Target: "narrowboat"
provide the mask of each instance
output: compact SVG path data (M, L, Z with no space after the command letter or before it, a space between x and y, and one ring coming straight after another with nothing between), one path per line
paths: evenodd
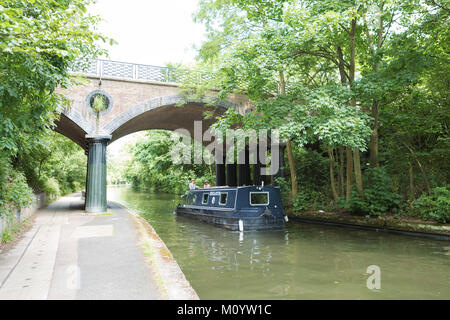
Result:
M232 230L246 231L255 230L265 230L269 229L282 228L288 220L283 210L279 187L263 186L240 186L238 187L216 187L205 189L197 189L191 190L182 197L182 201L177 207L175 213L179 216L185 216Z

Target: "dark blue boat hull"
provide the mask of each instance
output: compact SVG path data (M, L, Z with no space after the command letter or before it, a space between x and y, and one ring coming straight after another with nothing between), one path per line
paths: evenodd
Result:
M200 210L195 210L181 207L177 207L175 211L177 215L198 220L204 222L212 224L216 226L228 229L228 230L239 231L239 220L242 220L243 227L243 231L247 231L266 230L283 228L285 223L284 217L265 216L253 217L247 217L225 216L221 212L217 214L211 213L201 213Z

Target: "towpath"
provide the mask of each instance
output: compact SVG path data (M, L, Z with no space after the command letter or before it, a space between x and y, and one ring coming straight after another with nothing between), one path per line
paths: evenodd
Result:
M165 299L170 298L164 288L164 280L159 277L149 265L142 248L140 236L135 219L127 210L115 204L109 203L108 213L93 215L86 214L83 210L83 203L80 194L73 194L62 198L36 213L36 217L32 227L14 247L5 252L0 253L0 299L153 299ZM193 298L198 298L194 291Z

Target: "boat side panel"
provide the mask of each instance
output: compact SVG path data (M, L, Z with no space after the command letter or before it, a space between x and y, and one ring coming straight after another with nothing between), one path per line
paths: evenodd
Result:
M184 208L178 207L176 211L177 215L183 217L192 218L204 222L213 224L217 226L236 231L239 230L239 220L243 220L244 231L248 231L265 230L281 228L284 226L284 218L267 217L247 218L232 217L228 217L201 213L196 210L188 208Z
M254 186L249 187L227 188L214 189L214 190L203 189L193 190L188 193L186 204L177 206L176 213L181 216L187 216L202 221L211 223L232 230L239 230L239 220L243 220L244 230L260 230L277 228L284 226L284 215L279 188ZM268 192L269 196L269 203L262 205L250 205L250 192ZM222 205L219 204L221 194L227 193L227 199L226 204ZM208 199L204 198L204 194L208 194Z
M276 217L284 217L284 212L282 204L280 191L278 188L268 187L258 187L253 187L239 190L236 208L240 212L240 216L246 216L255 217L265 215ZM269 203L266 205L250 205L250 193L254 192L268 192L269 196Z

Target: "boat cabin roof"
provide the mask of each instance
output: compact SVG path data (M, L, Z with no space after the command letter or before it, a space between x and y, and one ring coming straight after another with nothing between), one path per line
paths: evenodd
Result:
M195 206L221 208L226 209L248 207L265 206L269 207L276 206L281 206L281 197L279 187L267 186L240 186L236 187L220 186L222 187L206 188L201 188L192 190L184 197L186 205Z
M279 187L273 186L261 186L254 185L250 186L237 186L233 187L227 186L216 186L208 188L198 188L191 190L188 191L192 192L202 192L212 190L210 189L216 190L223 189L230 190L249 189L255 189L259 190L263 189L266 190L275 189L279 189Z

